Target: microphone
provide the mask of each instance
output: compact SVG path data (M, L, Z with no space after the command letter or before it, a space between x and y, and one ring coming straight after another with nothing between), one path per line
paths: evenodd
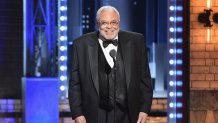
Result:
M109 53L112 58L113 58L115 64L116 51L114 50L116 49L112 49Z
M113 59L114 64L115 66L115 62L116 52L113 48L112 51L111 49L109 53L110 55ZM105 71L107 75L110 73L112 68L107 64L105 66Z
M114 104L114 123L116 123L116 69L115 58L117 53L115 49L112 49L109 53L112 58L113 58L114 66L114 72L113 72L115 80L114 78L114 96L113 94L114 98L113 102Z

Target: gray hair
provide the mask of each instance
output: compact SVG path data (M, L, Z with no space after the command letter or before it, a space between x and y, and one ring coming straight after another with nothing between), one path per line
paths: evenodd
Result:
M104 11L109 11L113 10L115 13L116 11L116 13L118 16L119 22L120 20L120 16L118 11L115 7L111 6L104 6L99 9L98 10L96 14L96 18L97 22L99 21L101 12Z

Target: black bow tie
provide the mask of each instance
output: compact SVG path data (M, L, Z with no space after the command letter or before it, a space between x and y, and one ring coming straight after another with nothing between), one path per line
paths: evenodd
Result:
M118 44L118 43L117 39L113 40L107 40L103 41L103 47L106 48L109 44L113 44L115 46L119 45Z

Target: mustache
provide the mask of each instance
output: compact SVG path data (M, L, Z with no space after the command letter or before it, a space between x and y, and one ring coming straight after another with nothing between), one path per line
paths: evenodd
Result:
M107 29L103 31L107 32L114 32L116 30L112 29Z

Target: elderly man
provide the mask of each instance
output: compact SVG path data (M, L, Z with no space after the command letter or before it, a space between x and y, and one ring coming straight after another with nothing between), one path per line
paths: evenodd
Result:
M69 99L72 116L76 123L144 123L147 121L147 117L151 107L153 91L152 90L150 73L147 59L147 55L145 41L143 35L137 33L119 30L119 26L120 18L119 13L113 6L102 6L97 12L96 18L98 23L99 32L92 32L84 35L75 40L72 48L71 63L69 87Z

